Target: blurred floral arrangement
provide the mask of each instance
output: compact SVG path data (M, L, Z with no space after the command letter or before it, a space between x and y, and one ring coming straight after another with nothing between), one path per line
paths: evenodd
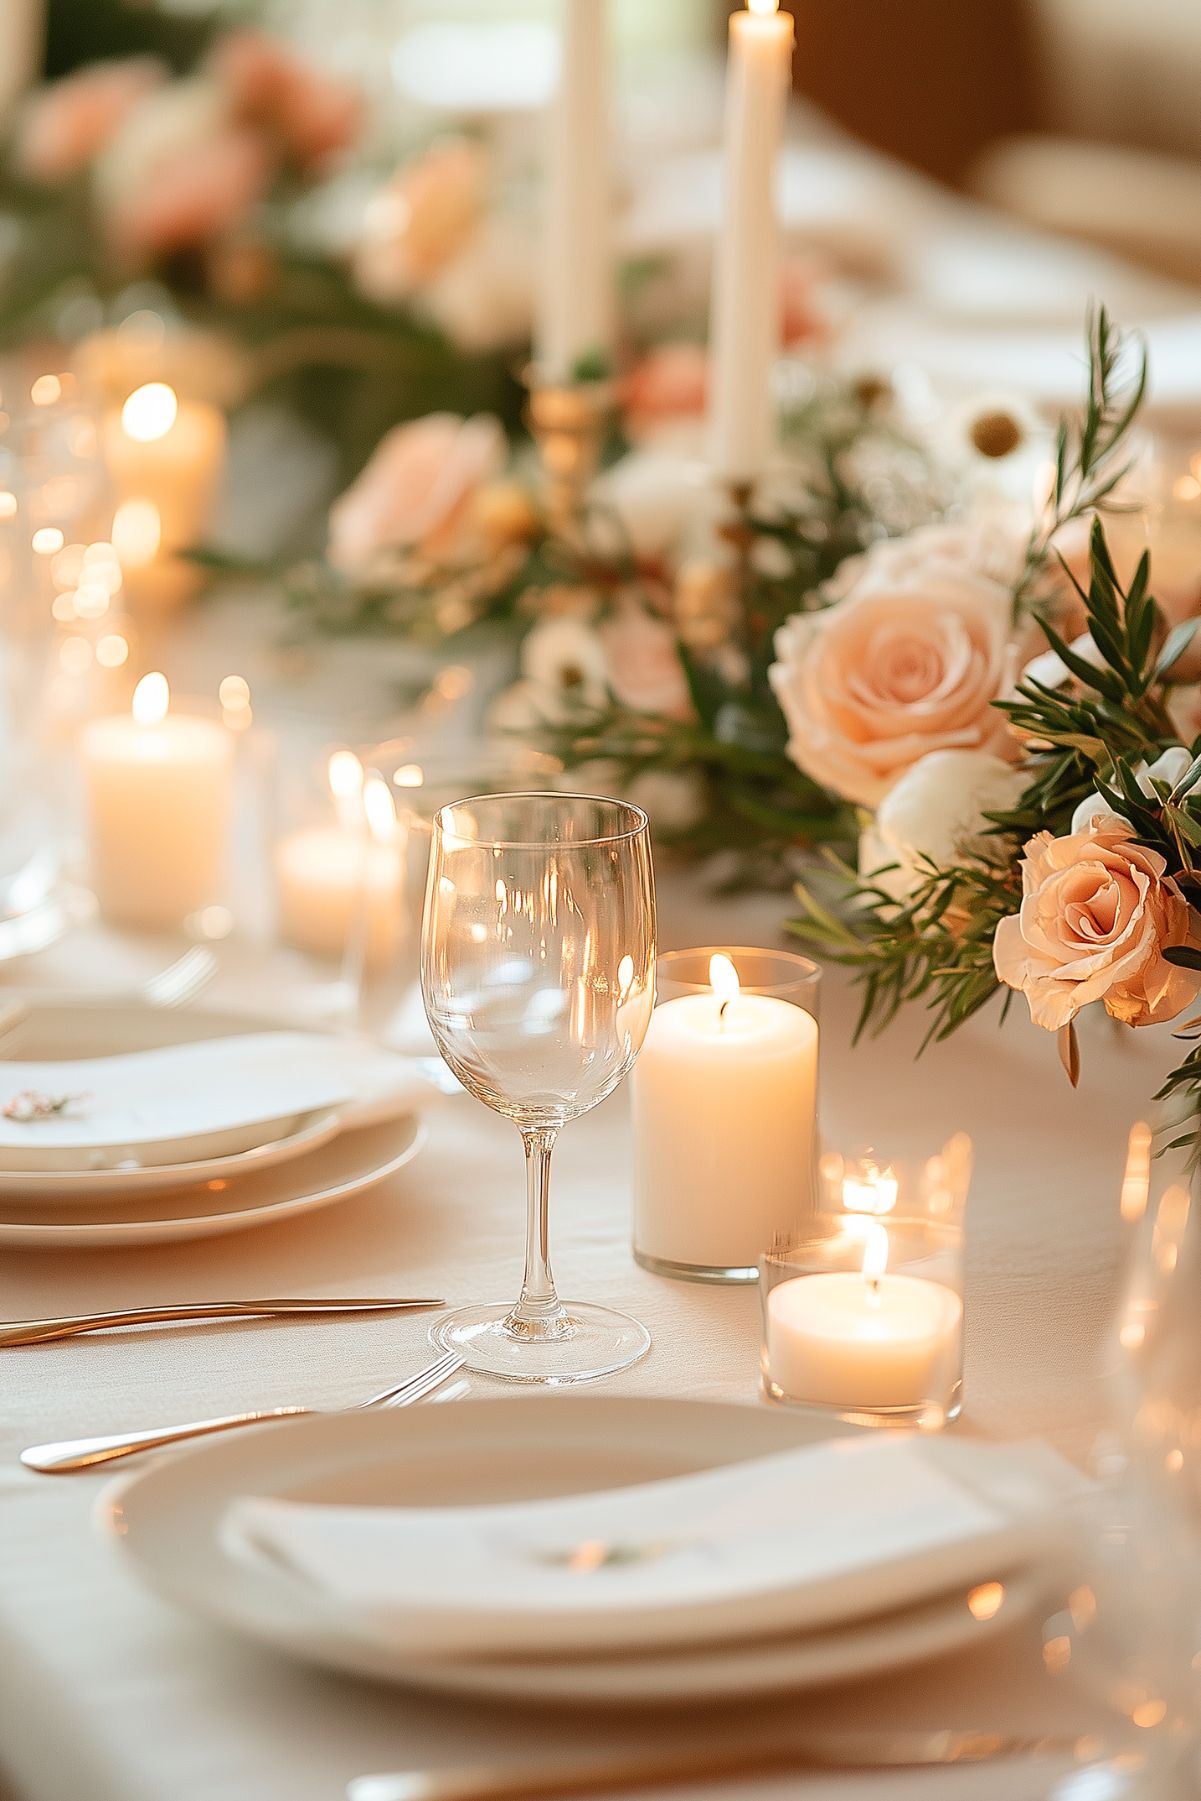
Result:
M287 45L250 26L219 32L193 70L181 77L150 55L92 63L25 96L0 153L0 343L19 346L41 337L92 352L88 370L123 379L115 326L151 311L172 326L202 327L227 350L220 400L230 405L261 389L281 392L337 443L345 475L358 468L386 425L441 404L495 410L514 425L520 396L509 365L528 336L531 304L530 225L502 196L487 145L461 136L407 145L399 166L379 167L380 152L367 141L361 97L351 85L312 66Z
M798 933L853 971L864 995L858 1029L880 1030L910 1000L930 1010L928 1041L947 1038L997 993L1025 995L1033 1023L1058 1035L1061 1059L1073 1085L1081 1070L1075 1020L1091 1006L1134 1028L1178 1019L1201 988L1201 719L1195 638L1201 623L1201 558L1183 584L1157 588L1148 552L1133 556L1117 510L1108 532L1101 513L1118 507L1133 453L1129 437L1144 391L1145 361L1100 312L1090 326L1090 384L1082 419L1058 433L1050 497L1021 554L1003 568L988 537L933 528L873 552L824 612L794 621L780 634L773 678L792 725L791 754L812 774L865 808L858 871L841 867L837 905L804 886ZM1193 1044L1156 1097L1174 1102L1171 1145L1201 1156L1201 1046ZM1176 1035L1195 1041L1201 1020L1193 1018Z

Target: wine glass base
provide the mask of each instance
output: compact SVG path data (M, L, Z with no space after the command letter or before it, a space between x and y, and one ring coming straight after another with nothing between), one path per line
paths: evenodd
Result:
M507 1324L513 1311L512 1303L466 1307L443 1318L430 1327L430 1342L440 1349L458 1352L472 1371L516 1381L556 1386L600 1379L632 1365L646 1354L652 1341L648 1329L626 1314L590 1303L563 1302L566 1329L545 1335L514 1332Z

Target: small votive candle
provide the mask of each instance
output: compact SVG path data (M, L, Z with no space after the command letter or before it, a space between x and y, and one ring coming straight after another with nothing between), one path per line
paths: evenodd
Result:
M329 757L327 775L333 815L329 821L303 827L279 839L274 857L279 937L288 945L334 961L350 958L369 968L386 962L394 953L403 928L404 847L395 807L386 785L376 776L367 777L355 753L341 749Z
M100 907L111 920L136 928L175 926L219 896L224 880L233 788L233 745L228 731L215 719L169 710L169 689L165 676L154 672L138 682L129 715L99 718L83 728L80 751L87 805L90 876Z
M761 1251L814 1210L818 1028L814 1014L821 971L810 960L792 953L740 948L665 953L657 962L658 1003L631 1081L635 1114L634 1251L637 1262L657 1273L705 1281L751 1281L757 1278Z
M961 1406L963 1321L963 1215L970 1172L970 1144L962 1136L912 1170L866 1158L848 1167L839 1158L823 1159L824 1210L808 1230L769 1250L761 1265L764 1325L762 1365L765 1390L773 1400L830 1411L853 1420L877 1424L915 1423L929 1429L957 1416ZM831 1175L839 1193L830 1195Z

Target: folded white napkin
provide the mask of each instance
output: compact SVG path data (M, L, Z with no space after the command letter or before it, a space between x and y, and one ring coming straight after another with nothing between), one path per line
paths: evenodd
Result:
M1048 1555L1064 1542L1065 1499L1082 1480L1047 1447L1034 1443L1004 1447L884 1434L838 1439L755 1461L604 1493L483 1507L411 1508L339 1506L243 1497L231 1506L222 1527L223 1543L240 1559L286 1566L313 1583L358 1627L427 1657L516 1653L579 1654L813 1630L999 1579Z
M345 1125L369 1124L428 1104L438 1092L411 1059L361 1041L308 1032L281 1031L238 1035L89 1060L0 1063L0 1110L14 1105L26 1114L42 1100L62 1107L47 1117L12 1118L0 1111L0 1151L85 1149L198 1139L326 1108L345 1110Z

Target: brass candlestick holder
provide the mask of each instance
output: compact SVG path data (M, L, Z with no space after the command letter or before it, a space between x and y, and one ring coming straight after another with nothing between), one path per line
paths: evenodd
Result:
M553 531L568 538L575 536L584 510L586 493L598 467L608 424L616 401L616 385L611 381L598 379L567 383L547 382L532 366L524 376L528 392L527 421L536 442L541 466L546 516Z
M719 537L731 548L733 556L733 583L744 629L748 634L753 626L753 595L754 573L753 553L755 540L752 518L754 482L741 478L726 478L721 484L729 502L729 512L718 528Z

